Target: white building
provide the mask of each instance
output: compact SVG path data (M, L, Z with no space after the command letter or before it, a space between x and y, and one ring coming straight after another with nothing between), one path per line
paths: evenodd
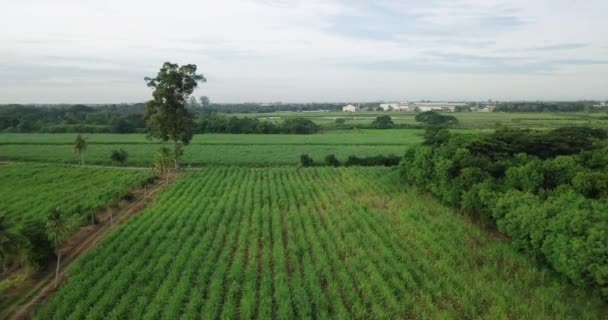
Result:
M408 103L383 103L379 105L384 111L393 111L391 110L400 111L410 111L410 104Z
M456 109L456 107L466 106L466 103L459 103L439 102L423 102L419 103L414 103L409 106L416 110L422 112L431 111L435 111L454 112Z
M355 112L359 109L357 107L351 104L349 104L347 105L342 107L342 111L345 112Z

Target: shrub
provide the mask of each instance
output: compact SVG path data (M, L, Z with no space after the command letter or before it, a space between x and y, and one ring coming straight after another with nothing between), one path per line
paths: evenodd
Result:
M391 128L394 126L394 122L393 122L391 117L387 115L382 115L384 116L378 116L371 124L372 128L382 129L386 129Z
M41 221L28 222L20 231L20 233L23 237L23 254L27 264L35 270L40 270L46 267L50 258L54 255L52 243L48 237L45 224Z
M330 154L325 157L325 163L330 166L337 167L341 165L340 161L338 160L334 154Z
M300 162L301 166L305 167L309 167L314 165L314 162L312 158L307 154L301 154L300 157Z
M110 158L112 162L117 163L121 165L124 165L126 162L128 157L128 153L124 150L121 148L122 149L115 150L111 152Z

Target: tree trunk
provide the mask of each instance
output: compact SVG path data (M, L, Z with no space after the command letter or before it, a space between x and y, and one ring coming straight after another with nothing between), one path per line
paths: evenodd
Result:
M84 166L84 153L81 153L80 156L81 162L80 160L80 165L83 166Z
M59 272L60 264L61 253L59 248L58 247L58 242L57 235L55 235L54 240L55 248L57 257L57 261L55 275L55 282L54 286L57 287L58 281Z
M179 142L176 140L174 140L174 156L175 168L176 170L179 169Z
M61 254L58 249L57 256L58 258L56 267L55 278L55 287L59 286L58 285L58 281L59 273L61 258Z
M148 184L144 185L144 204L147 204L147 185Z
M96 224L94 222L94 214L91 214L91 225L92 225Z

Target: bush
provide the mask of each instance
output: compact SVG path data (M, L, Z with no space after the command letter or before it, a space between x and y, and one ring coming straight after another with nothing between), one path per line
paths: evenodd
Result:
M330 154L325 157L325 163L330 166L337 167L341 165L340 161L338 160L334 154Z
M307 154L301 154L300 157L300 162L301 166L305 167L309 167L314 165L314 162L312 158Z
M49 259L54 255L52 243L48 237L45 224L40 221L34 221L26 224L20 231L20 233L23 237L23 254L27 264L35 270L42 270L47 266Z
M387 115L382 115L384 116L378 116L371 124L372 127L378 129L386 129L391 128L394 126L394 122L393 122L391 117Z
M124 150L123 149L113 150L110 156L111 161L118 164L123 165L126 163L128 157L128 153Z
M346 166L395 166L399 165L401 158L397 156L393 155L383 156L382 155L366 157L358 157L354 155L349 156L344 164Z

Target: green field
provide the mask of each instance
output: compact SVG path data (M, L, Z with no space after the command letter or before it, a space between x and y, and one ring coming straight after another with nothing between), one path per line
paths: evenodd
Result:
M185 153L183 159L185 165L251 165L255 166L294 165L298 163L300 154L306 153L321 162L327 154L334 154L343 161L350 155L365 156L403 154L408 146L419 143L422 139L423 130L392 129L394 130L360 130L309 135L259 135L215 134L196 135L190 145L184 148ZM77 163L77 157L72 151L72 144L76 134L0 134L0 160L71 163ZM111 164L110 155L113 150L121 148L129 153L128 165L137 166L148 166L155 152L161 146L156 142L147 140L144 134L86 134L88 145L84 161L89 164Z
M455 116L459 121L458 128L467 129L494 129L497 124L514 127L540 129L548 129L571 125L588 125L604 127L608 127L608 121L599 119L605 117L605 113L564 112L558 113L510 113L488 112L458 112L448 114ZM378 116L389 115L396 124L403 124L416 125L415 117L418 113L410 112L365 112L352 113L344 112L289 112L236 114L240 116L255 117L261 119L278 122L283 119L291 117L302 117L310 119L324 126L331 126L337 117L346 119L346 124L357 125L368 125Z
M53 165L0 164L0 213L4 214L17 226L33 220L45 221L48 214L52 209L59 208L68 214L69 226L73 228L88 218L88 213L107 206L112 201L119 198L127 193L132 189L139 186L151 176L151 172L130 170L64 167Z
M189 319L206 318L276 319L313 318L401 319L408 318L435 319L590 319L606 317L602 302L561 281L555 276L514 251L507 241L498 239L430 198L399 186L395 170L372 168L343 169L249 168L213 167L190 173L161 194L150 207L121 227L71 269L68 282L34 316L38 319Z

